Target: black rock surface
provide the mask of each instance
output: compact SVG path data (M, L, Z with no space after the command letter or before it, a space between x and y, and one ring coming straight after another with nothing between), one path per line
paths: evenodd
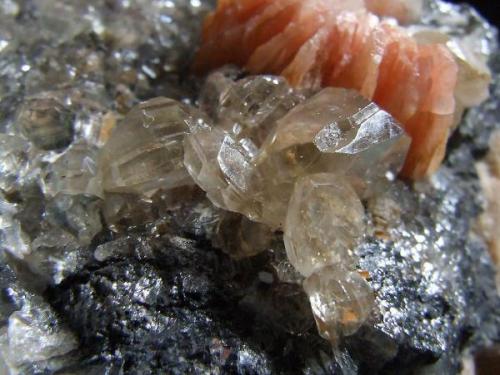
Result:
M102 263L90 265L82 272L68 278L61 284L48 292L48 300L79 336L83 347L91 349L89 355L108 369L121 369L130 374L153 374L167 372L176 374L199 373L271 374L276 373L332 373L335 364L328 344L317 336L305 295L297 285L277 283L262 277L262 271L270 275L265 255L235 263L224 254L202 243L183 238L181 246L173 246L167 238L154 241L145 241L135 247L133 257L112 256ZM149 255L143 255L145 246Z

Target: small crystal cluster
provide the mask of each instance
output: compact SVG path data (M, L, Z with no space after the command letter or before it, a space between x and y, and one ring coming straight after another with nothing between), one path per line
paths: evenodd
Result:
M389 115L350 90L292 90L280 76L242 77L239 70L228 68L211 74L205 82L186 74L188 57L193 53L202 18L213 1L181 0L67 0L0 0L0 311L0 373L157 373L171 368L180 373L204 372L257 373L337 373L335 361L328 343L317 336L310 306L321 334L336 344L342 335L350 346L345 367L351 372L420 365L441 358L436 366L455 368L465 333L473 332L472 347L498 337L498 315L490 263L484 247L469 238L470 224L477 214L471 153L484 154L490 128L498 125L498 89L486 106L469 111L464 130L474 135L457 143L462 148L450 153L450 168L443 167L432 181L412 188L393 178L404 157L409 141ZM467 42L485 57L492 48L491 28L470 9L432 1L435 7L424 12L424 26L441 26L446 35L471 36ZM469 82L479 101L484 86ZM484 226L491 234L490 216L484 214ZM433 36L415 27L420 38ZM499 59L493 75L498 81ZM495 203L494 187L487 191ZM196 183L206 190L215 207ZM198 109L191 105L199 96Z
M270 229L283 229L287 254L292 265L306 278L305 289L309 295L320 333L334 343L340 335L354 333L370 313L373 299L366 281L356 270L357 260L353 251L364 233L364 209L361 199L372 194L383 185L387 174L395 174L402 165L409 146L409 138L391 116L353 91L330 88L317 92L295 92L281 79L270 76L249 77L238 81L228 79L229 72L217 72L208 78L207 85L216 88L208 98L201 96L201 106L213 114L215 125L192 131L185 139L185 165L196 183L205 190L213 203L221 208L243 214L251 220L267 225ZM262 247L263 236L248 222L237 231L261 244L246 247L250 256ZM218 100L213 99L214 92L218 95Z
M432 175L444 159L448 138L460 119L464 109L477 104L487 98L491 76L487 64L488 54L480 43L475 43L482 31L473 26L465 35L458 36L453 31L440 26L439 22L409 27L400 26L394 17L404 21L414 21L421 14L423 1L399 0L367 1L316 0L300 1L278 0L263 0L256 6L238 1L218 1L217 7L205 20L201 44L195 60L194 69L200 73L229 64L236 64L252 74L272 74L284 76L292 86L297 88L338 87L353 89L374 102L397 119L412 140L401 175L412 180L418 180ZM450 6L443 18L457 22ZM372 11L389 18L375 16ZM425 9L425 18L429 12Z

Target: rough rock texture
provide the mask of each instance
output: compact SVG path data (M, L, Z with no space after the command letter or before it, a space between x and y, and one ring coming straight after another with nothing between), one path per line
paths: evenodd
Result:
M197 373L237 373L260 374L306 372L313 373L330 373L335 367L328 344L317 336L312 318L308 311L307 300L299 285L278 284L267 264L266 255L236 263L227 256L208 248L206 244L174 236L166 235L155 242L142 237L142 244L133 245L134 257L114 254L101 263L90 266L78 275L71 277L49 292L49 299L54 307L67 318L71 327L79 333L82 344L96 355L92 360L108 370L122 368L127 373L160 373L167 370L174 374Z

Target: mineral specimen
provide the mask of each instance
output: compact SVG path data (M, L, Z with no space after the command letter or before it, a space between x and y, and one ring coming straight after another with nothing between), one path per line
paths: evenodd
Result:
M298 180L288 208L284 238L288 257L292 265L307 278L304 282L304 288L309 297L312 309L320 334L337 346L341 337L355 333L371 313L374 299L373 294L367 282L354 270L358 261L353 251L364 234L364 209L360 200L356 193L343 177L333 174L324 173L306 176Z
M43 179L45 194L53 196L59 193L72 195L85 194L90 196L103 197L101 176L97 165L98 159L97 150L87 144L81 143L74 143L62 154L48 166Z
M282 108L283 103L292 103L296 94L281 81L268 77L249 78L234 83L221 72L208 78L207 84L218 89L219 99L211 102L215 125L187 135L185 143L185 164L192 177L205 191L215 205L246 215L250 219L266 225L273 229L284 228L286 250L291 264L306 277L316 272L323 276L324 266L335 266L349 275L358 263L353 251L364 233L364 210L359 197L374 194L389 173L396 174L403 163L409 142L404 132L391 116L353 91L329 88L299 102L293 109ZM270 230L262 225L232 215L220 220L216 244L236 258L257 254L268 247L272 238ZM335 301L325 305L324 299L341 297L334 293L330 295L318 285L319 281L311 283L308 289L315 314L321 332L335 343L342 334L351 334L356 330L339 328L346 324L337 315ZM365 282L363 290L358 290L351 284L351 294L366 296L357 300L364 313L354 312L357 329L372 310L368 295L370 289ZM315 307L319 308L329 318L318 316ZM256 98L262 98L257 104L253 104Z
M462 108L483 99L489 76L488 67L467 47L482 38L473 34L455 38L446 46L447 38L413 38L407 30L387 20L382 20L365 10L363 1L276 1L249 2L243 6L237 1L220 1L216 10L206 18L202 42L194 67L198 71L205 71L229 63L237 64L252 73L282 74L293 86L306 87L331 86L354 89L375 102L397 119L412 138L412 144L401 174L414 179L421 178L437 170L444 157L446 144L450 131L459 119ZM395 16L404 21L408 21L419 13L422 2L392 1L366 1L368 8L380 14ZM455 102L455 95L459 100L458 107Z
M11 192L16 190L20 181L21 181L28 172L29 168L28 158L29 144L22 139L21 138L4 134L0 134L0 159L2 162L0 165L0 189L6 192Z
M7 201L3 195L0 195L0 240L0 249L3 251L9 251L18 256L21 257L29 251L29 237L22 231L21 224L17 218L19 207L18 205Z
M317 268L306 280L288 261L281 233L236 213L228 213L214 206L195 185L168 188L168 184L121 186L111 192L92 188L102 179L101 148L119 129L124 114L143 100L159 96L175 98L180 108L196 102L209 116L206 129L223 135L224 153L216 152L231 180L214 168L225 185L238 182L236 164L229 163L235 143L242 154L265 160L271 155L262 152L285 117L293 121L292 111L300 109L307 123L312 122L307 105L319 90L293 90L281 77L246 77L236 68L227 68L210 76L206 84L187 74L204 13L214 3L195 0L107 1L3 0L0 9L0 373L16 374L191 373L279 374L394 373L458 374L462 352L475 352L500 337L499 300L494 284L494 270L486 246L470 231L480 212L479 185L473 164L487 154L489 134L498 124L499 58L492 59L493 77L492 98L468 112L450 143L445 164L430 181L410 185L394 178L394 171L381 178L388 165L376 164L351 174L334 172L336 181L356 192L365 207L366 229L349 262ZM426 0L422 23L407 30L424 44L429 26L448 42L461 42L468 35L465 52L483 61L488 54L497 52L493 30L471 8ZM19 117L35 98L57 102L47 116L68 119L72 134L67 145L55 141L67 137L58 121L23 131ZM307 137L307 152L339 158L334 126L325 126ZM487 75L472 63L473 85L463 85L478 101L484 97ZM285 9L278 0L267 21L284 20L293 16L293 6L306 2L291 0ZM391 149L391 141L377 144L351 158L368 161L382 149ZM383 123L396 130L386 112L379 111L365 124ZM166 169L156 168L154 173L136 174L145 181L161 180ZM304 166L297 151L280 166ZM45 150L36 144L54 130L56 136ZM314 317L321 332L337 344L336 350L317 334ZM302 168L304 174L292 180L302 181L319 172ZM390 137L391 131L380 132L404 146L404 136ZM366 172L375 172L374 183L365 184ZM248 10L260 0L238 2ZM270 22L256 25L264 37ZM367 104L361 113L370 113L377 108ZM294 184L282 190L291 197ZM231 52L245 50L244 42ZM333 229L324 235L335 240ZM345 2L359 8L361 1ZM138 106L133 111L144 119ZM339 122L341 130L350 122ZM279 147L271 154L280 156Z
M47 371L54 372L62 367L61 362L56 359L78 348L78 341L76 337L61 321L43 298L33 293L26 291L13 276L8 288L3 290L2 307L9 306L8 318L0 332L0 362L5 362L6 374L21 374L26 373L32 364L40 363ZM10 268L5 266L2 261L2 278L13 272ZM49 366L43 366L43 362L55 359ZM2 279L2 287L7 287Z
M307 94L291 88L283 78L271 76L261 76L251 77L235 80L234 72L221 70L214 73L209 76L202 89L200 101L200 107L212 115L218 127L232 133L238 140L249 139L256 147L260 147L269 133L273 130L276 120L282 117L297 104L304 100Z
M312 308L320 334L327 339L335 343L341 336L349 336L356 332L370 315L374 300L374 296L369 285L366 281L359 273L345 269L341 266L327 266L314 273L307 278L304 283L304 288L309 297Z
M222 216L215 230L217 234L213 240L214 246L220 248L225 252L229 254L236 259L249 257L260 253L266 250L270 249L274 236L272 230L265 225L251 221L244 216L226 211Z

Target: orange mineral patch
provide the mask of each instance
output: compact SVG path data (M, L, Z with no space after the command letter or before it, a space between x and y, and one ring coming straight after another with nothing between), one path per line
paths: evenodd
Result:
M194 66L195 71L202 73L229 63L239 65L254 74L267 73L283 75L294 87L317 87L334 86L354 89L375 102L394 116L402 125L412 138L412 144L402 171L403 176L414 179L418 179L430 174L438 168L443 158L449 133L455 122L455 88L457 84L458 66L450 51L442 44L420 44L401 27L390 21L382 20L364 7L381 15L391 15L405 21L405 14L412 18L415 13L407 8L411 2L400 0L385 2L365 0L225 0L219 2L217 9L207 17L203 31L202 44L198 52Z

